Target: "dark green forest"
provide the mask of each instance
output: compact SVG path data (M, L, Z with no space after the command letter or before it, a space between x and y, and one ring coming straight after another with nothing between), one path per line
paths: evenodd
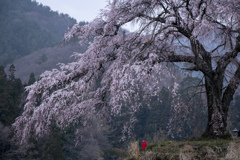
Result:
M60 43L67 28L71 26L76 23L75 19L71 18L66 14L60 14L57 12L52 11L49 7L41 5L34 1L28 0L13 0L9 1L5 0L0 0L0 49L0 65L6 66L8 64L13 62L13 60L20 58L42 48L53 46Z
M13 61L31 54L35 51L41 50L36 52L38 59L36 60L32 59L33 63L45 69L42 65L50 56L46 54L55 50L47 52L45 48L59 45L67 28L76 23L76 20L65 14L61 14L54 12L47 6L43 6L32 0L0 0L0 159L11 160L33 159L56 160L74 160L78 159L85 160L102 158L107 160L116 159L121 159L127 155L127 146L132 141L140 141L144 138L148 143L155 142L167 139L174 140L184 140L188 138L199 138L204 131L207 121L207 113L206 100L204 96L196 93L201 92L199 85L202 80L198 77L192 77L188 74L180 79L179 90L180 99L187 110L184 111L183 116L179 115L171 124L168 119L175 113L171 108L173 101L170 90L172 86L163 86L160 93L150 99L152 105L148 106L143 105L137 113L137 121L134 125L132 137L124 141L120 141L122 133L123 124L130 118L124 114L120 117L112 117L112 121L106 121L100 123L104 125L99 129L100 120L96 118L91 120L91 128L84 130L82 124L70 126L63 131L52 120L49 134L40 139L36 139L30 135L30 139L27 146L18 145L14 139L14 132L10 129L15 120L23 111L27 93L23 88L34 83L37 79L34 72L28 70L29 80L23 83L14 73L20 69L14 65L11 65ZM230 107L228 126L229 131L235 128L240 129L240 96L237 94ZM172 135L168 134L169 126L175 128ZM76 130L84 134L84 138L76 136ZM178 126L181 126L182 130L178 131ZM8 65L9 67L4 69Z
M7 77L3 67L1 65L0 68L0 122L4 125L8 126L12 124L17 116L19 115L22 108L21 103L21 98L23 91L23 86L20 79L19 78L15 78L14 71L15 73L15 68L13 64L9 69L10 73L11 74Z

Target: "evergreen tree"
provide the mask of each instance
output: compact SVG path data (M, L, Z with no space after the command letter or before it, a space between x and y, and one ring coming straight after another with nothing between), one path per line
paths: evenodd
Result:
M161 90L160 94L152 99L152 103L151 108L147 122L146 130L146 134L148 134L152 139L154 135L154 134L161 131L166 131L168 125L170 113L169 107L170 109L172 101L171 98L171 94L169 90L165 87L164 86Z
M138 120L134 127L134 133L138 139L144 138L148 137L152 139L156 133L158 133L161 131L166 131L167 126L169 118L170 112L169 108L171 107L172 98L171 97L171 92L165 87L164 86L161 90L160 94L158 96L152 97L151 101L151 105L150 108L146 107L141 107L138 113L137 114L137 118Z
M181 132L182 138L195 136L193 137L198 137L202 135L205 129L207 122L207 110L206 103L202 97L201 93L202 91L202 80L197 77L193 77L187 76L181 82L179 88L180 99L181 99L183 105L186 106L183 115L178 116L183 118L180 118L182 119L178 121L182 123L182 128Z
M140 111L136 114L138 115L136 116L138 121L137 122L134 127L134 133L138 139L144 138L144 137L147 132L146 130L145 130L148 124L147 122L148 122L149 115L150 109L147 107L142 107L138 110Z
M0 66L0 94L4 93L7 82L7 76L4 70L4 67L2 66Z
M15 72L16 70L14 64L12 64L9 69L10 75L9 73L9 77L10 81L13 81L15 78Z
M15 79L14 73L15 71L15 66L13 65L12 64L9 70L10 72L9 79L7 79L7 77L3 67L1 65L0 68L0 122L1 122L5 125L9 125L13 123L15 119L19 114L20 111L19 104L21 97L22 92L23 94L23 87L20 79Z
M4 94L0 94L0 121L5 125L9 125L13 123L15 118L16 118L16 109L14 105L13 98L7 93L2 93Z
M28 85L29 85L33 84L36 80L35 81L35 76L33 72L32 71L29 78Z

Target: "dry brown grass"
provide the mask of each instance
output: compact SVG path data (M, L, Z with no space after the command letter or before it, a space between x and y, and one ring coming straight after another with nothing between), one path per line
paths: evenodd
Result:
M180 160L189 160L194 158L192 157L194 157L196 153L192 146L190 145L185 145L184 147L180 149L180 153L179 156Z
M130 160L240 160L240 138L237 138L233 139L205 139L186 141L170 141L166 140L159 143L154 144L150 144L145 152L139 152L139 145L137 141L131 143L129 148L131 156L127 159Z
M139 160L140 158L140 153L138 141L134 141L130 143L129 150L130 155L136 160Z
M239 160L240 158L240 143L235 142L231 142L228 147L227 149L227 153L225 158L227 159L225 160Z

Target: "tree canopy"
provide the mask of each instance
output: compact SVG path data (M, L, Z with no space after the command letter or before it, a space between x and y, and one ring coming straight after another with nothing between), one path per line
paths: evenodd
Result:
M130 135L136 118L135 113L143 103L150 105L149 98L159 94L161 90L161 79L174 76L170 69L164 66L165 62L180 63L180 66L188 70L201 72L204 77L204 85L207 99L208 123L204 136L222 137L226 132L228 108L240 81L239 53L240 49L240 3L235 0L122 0L112 0L93 22L83 26L74 25L65 36L66 41L74 36L78 36L81 43L87 42L90 38L94 37L86 53L74 53L78 60L72 63L60 65L60 70L47 71L40 76L40 80L27 88L29 93L23 114L18 118L14 124L18 137L24 142L32 129L37 138L49 132L50 121L54 118L57 126L63 129L71 123L82 123L84 127L88 128L88 119L94 116L101 118L128 114L129 121L123 127L123 141L126 134ZM171 89L174 108L177 112L181 105L177 93L179 84L175 80ZM135 32L128 32L122 28L128 23L134 23L137 28Z

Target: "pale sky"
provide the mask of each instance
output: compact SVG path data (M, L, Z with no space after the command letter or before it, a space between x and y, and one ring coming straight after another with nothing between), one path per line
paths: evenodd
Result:
M99 14L100 10L100 9L104 9L104 8L107 4L107 0L37 0L35 1L44 4L42 5L48 6L54 11L59 11L57 12L67 14L71 17L75 18L78 22L81 21L86 21L90 22L91 21Z
M89 22L92 21L100 12L100 10L105 8L108 3L109 0L36 0L36 2L41 3L45 6L49 6L53 11L57 11L60 13L68 14L71 17L76 19L78 21L76 22L85 21ZM127 24L123 26L130 31L135 31L137 27L130 24Z

